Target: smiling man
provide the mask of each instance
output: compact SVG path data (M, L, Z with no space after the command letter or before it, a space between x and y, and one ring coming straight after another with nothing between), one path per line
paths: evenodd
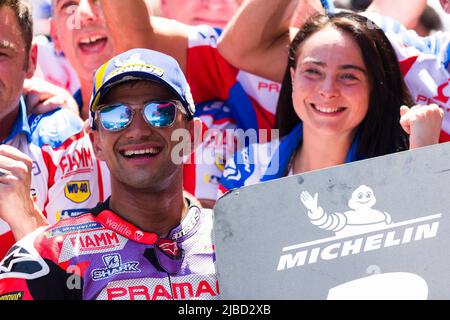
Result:
M180 153L171 135L176 131L183 132L190 137L201 130L201 122L193 116L195 109L187 82L176 61L167 55L152 50L134 49L112 59L97 70L90 108L91 137L97 157L105 161L111 173L111 197L87 213L77 218L64 220L52 227L39 229L16 244L0 265L0 296L22 292L23 299L192 299L217 299L219 294L215 268L215 259L212 238L212 211L196 207L194 199L185 196L183 192L183 172L180 157L189 155L189 151ZM181 141L181 150L194 149L190 138Z
M51 37L57 52L63 52L76 72L79 79L81 87L80 91L83 107L81 111L81 115L84 120L88 117L88 106L90 95L92 91L92 75L98 67L113 56L113 44L107 28L105 22L103 13L99 5L98 1L86 0L52 0L53 10L50 27Z

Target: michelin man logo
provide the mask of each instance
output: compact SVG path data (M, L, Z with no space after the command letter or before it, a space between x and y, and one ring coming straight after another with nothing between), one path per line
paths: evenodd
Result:
M336 236L345 236L369 232L392 223L390 215L386 212L382 212L371 208L375 205L376 201L373 191L370 187L361 184L352 194L352 196L348 203L350 210L343 213L337 213L327 214L318 204L318 196L317 192L313 198L307 191L303 191L300 196L301 201L308 210L308 216L312 224L316 225L317 227L335 232Z

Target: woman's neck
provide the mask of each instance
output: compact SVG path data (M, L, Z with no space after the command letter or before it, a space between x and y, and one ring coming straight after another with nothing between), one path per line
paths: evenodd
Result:
M292 169L294 174L304 173L309 171L322 169L338 165L345 163L347 155L353 140L354 134L336 135L318 135L317 133L304 130L302 143L295 154L292 163Z

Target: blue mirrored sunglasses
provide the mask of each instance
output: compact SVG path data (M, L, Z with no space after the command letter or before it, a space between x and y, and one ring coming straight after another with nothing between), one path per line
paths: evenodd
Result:
M179 109L182 113L187 114L181 102L177 100L155 100L145 103L143 107L139 109L133 109L129 106L123 103L98 106L97 117L104 128L109 131L119 131L128 127L132 122L134 114L139 110L147 123L151 126L159 128L169 127L172 126L175 121L176 115L176 110Z

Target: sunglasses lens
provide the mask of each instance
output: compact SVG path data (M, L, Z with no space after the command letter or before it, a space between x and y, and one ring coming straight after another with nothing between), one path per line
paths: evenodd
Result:
M102 108L99 112L99 117L102 124L105 129L112 131L118 131L123 129L130 123L132 114L130 109L123 105L115 105Z
M150 124L156 127L166 127L172 125L175 119L176 111L176 106L173 102L167 101L162 101L158 102L154 101L147 104L144 109L144 113L145 117Z

